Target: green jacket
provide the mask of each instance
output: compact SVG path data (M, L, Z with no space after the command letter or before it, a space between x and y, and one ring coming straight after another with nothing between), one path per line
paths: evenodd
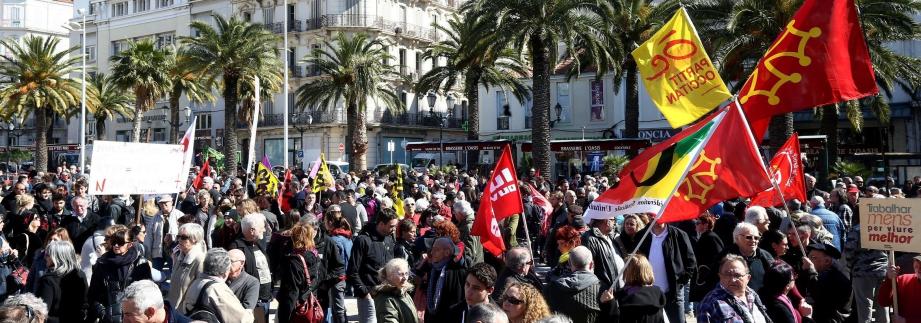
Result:
M411 289L408 283L401 289L397 288L385 283L374 288L372 292L376 313L377 322L384 323L417 323L418 319L416 310L412 296L407 291Z

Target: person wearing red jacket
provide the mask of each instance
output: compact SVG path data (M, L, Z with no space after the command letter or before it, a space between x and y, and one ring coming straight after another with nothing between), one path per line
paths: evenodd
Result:
M887 273L887 277L882 283L880 287L877 299L881 306L892 306L893 300L892 280L896 281L898 295L898 313L895 314L897 318L893 319L894 322L917 323L921 323L921 307L916 306L921 302L921 255L914 257L912 262L914 273L908 274L898 275L900 267L891 265Z

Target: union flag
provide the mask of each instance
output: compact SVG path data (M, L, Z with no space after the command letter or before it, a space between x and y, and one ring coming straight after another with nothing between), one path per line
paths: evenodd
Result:
M772 181L777 184L784 199L788 200L797 199L802 202L806 201L806 197L804 181L803 165L801 159L798 136L795 132L782 147L778 151L770 163L771 175ZM774 186L752 198L751 205L757 205L767 207L781 205L783 201Z
M756 139L763 138L772 116L860 98L878 93L869 53L859 22L854 0L806 0L762 58L753 73L747 81L738 96Z
M512 160L510 147L506 145L485 187L477 214L471 229L471 235L479 236L484 249L499 257L506 248L499 228L498 221L515 214L521 214L523 210L522 200L513 161Z

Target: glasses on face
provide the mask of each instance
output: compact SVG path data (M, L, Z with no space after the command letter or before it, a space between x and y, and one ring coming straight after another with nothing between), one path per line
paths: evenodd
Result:
M738 281L743 279L749 275L749 273L726 272L720 274L722 277L730 279L734 281Z
M506 296L505 298L505 302L506 302L513 305L520 305L524 303L524 301L520 299L515 298L510 296Z
M761 237L757 235L747 235L743 237L749 241L759 241Z
M114 248L117 248L123 246L127 244L127 241L123 240L115 239L117 240L113 240L112 243L111 243Z
M177 240L183 241L181 240L187 240L191 241L191 237L187 235L186 235L181 234L177 235Z

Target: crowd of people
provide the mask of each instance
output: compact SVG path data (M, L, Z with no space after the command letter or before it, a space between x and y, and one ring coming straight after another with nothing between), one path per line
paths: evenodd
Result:
M203 177L198 189L157 196L88 196L88 182L73 166L46 173L17 174L4 183L0 211L0 299L0 322L268 322L274 301L276 322L301 322L320 314L325 322L347 323L345 299L356 298L359 322L443 323L452 322L684 322L690 314L700 322L893 322L921 322L921 255L901 254L893 264L882 251L860 248L860 198L917 198L921 189L921 176L902 187L866 185L860 177L838 179L829 193L816 188L816 178L806 175L807 199L767 208L732 199L716 205L695 219L676 223L658 223L650 213L586 221L582 214L599 194L618 184L616 178L587 175L550 181L530 170L520 174L524 213L503 219L499 226L508 249L501 255L491 255L471 232L487 174L454 170L432 174L393 170L354 172L337 176L334 187L316 190L311 179L298 169L277 198L246 178L213 173ZM546 195L552 213L538 203ZM550 268L538 274L539 263Z

